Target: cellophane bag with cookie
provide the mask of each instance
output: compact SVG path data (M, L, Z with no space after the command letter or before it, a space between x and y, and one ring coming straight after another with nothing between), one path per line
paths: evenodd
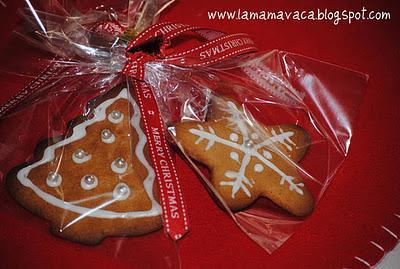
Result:
M69 268L79 263L79 267L116 268L179 268L179 259L175 243L164 230L160 197L154 169L151 162L141 114L136 100L132 95L131 85L124 75L118 72L108 72L120 65L118 58L112 57L126 46L122 36L134 35L155 22L160 11L171 2L160 0L132 1L27 1L26 7L20 11L21 20L2 55L0 72L4 88L15 94L1 108L0 131L0 161L1 183L0 213L2 225L2 242L9 242L18 234L18 242L30 241L29 244L12 244L8 247L10 268L15 266L11 257L18 257L17 253L30 253L29 265L37 263L43 266Z
M36 82L28 99L24 99L3 118L2 125L16 120L19 134L6 133L3 137L6 148L23 156L22 163L37 160L28 155L26 140L33 148L40 136L53 138L54 143L44 146L62 145L62 157L75 167L95 161L94 153L89 150L99 148L100 156L108 156L103 147L119 141L120 133L115 127L131 124L131 137L116 146L116 154L95 166L95 172L73 171L76 194L99 189L103 169L115 177L131 163L140 164L144 161L158 165L153 172L163 180L165 188L151 193L143 184L148 199L152 193L155 202L162 200L167 206L162 209L171 216L171 222L164 220L165 232L171 235L172 221L183 218L183 230L187 230L184 206L180 206L182 191L170 180L179 176L170 166L173 161L165 151L165 140L198 174L213 199L238 225L246 234L269 253L281 246L312 213L348 153L357 113L367 82L367 75L316 60L283 51L258 52L256 45L247 34L230 33L177 23L163 23L131 30L132 36L127 35L126 26L116 23L115 16L107 17L107 23L90 13L65 20L65 16L55 16L47 16L45 29L53 29L45 34L40 24L35 24L40 38L27 38L28 34L20 34L34 45L57 57L54 62L66 70L55 84ZM113 182L109 195L113 204L98 203L106 208L116 206L123 197L136 197L137 188ZM42 183L45 188L56 190L67 180L59 170L43 168ZM63 237L66 230L104 210L92 203L88 215L81 214L67 223L60 221L64 234L54 231ZM82 136L79 126L88 132L98 126L86 144L71 143L65 146L65 138L74 137L74 129ZM143 242L162 233L153 232L146 235L127 239L122 242ZM146 137L148 154L139 154L134 149L141 145L140 137ZM31 132L37 128L38 122L43 122L43 133ZM133 167L134 175L142 178L139 165ZM75 203L87 202L81 198L67 201L75 207ZM132 153L129 159L122 152L128 147ZM24 165L13 170L27 172ZM96 110L100 110L100 121L96 121ZM22 118L28 115L31 119L22 124ZM104 242L113 242L121 239L107 238ZM60 77L56 71L50 70L49 74ZM15 179L15 172L6 174ZM89 125L93 117L97 123ZM14 161L12 168L21 162ZM66 127L73 118L72 125ZM23 176L22 184L27 183ZM175 233L178 238L183 234ZM49 154L53 152L38 151Z
M279 247L299 228L302 223L312 216L330 183L348 154L359 108L367 85L368 75L296 54L277 50L266 52L239 53L233 57L224 51L244 44L231 38L232 43L214 43L175 54L172 59L167 57L164 61L152 62L146 64L146 79L155 93L162 116L175 146L182 151L181 155L196 170L200 178L222 210L226 211L246 234L270 254ZM201 51L195 61L201 59L200 64L188 67L180 63L192 60L184 57L197 49ZM221 54L222 60L212 62L216 55Z

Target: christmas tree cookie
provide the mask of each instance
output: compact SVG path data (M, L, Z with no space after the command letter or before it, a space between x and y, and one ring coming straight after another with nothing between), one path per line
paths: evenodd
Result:
M161 228L161 208L159 204L154 170L150 164L146 137L142 129L140 109L126 88L117 87L104 96L91 101L96 105L89 115L82 116L74 120L71 127L63 139L53 142L39 152L39 159L31 163L22 165L10 172L7 181L8 188L13 197L28 210L50 221L52 232L64 238L86 244L97 244L107 236L127 236L142 235Z

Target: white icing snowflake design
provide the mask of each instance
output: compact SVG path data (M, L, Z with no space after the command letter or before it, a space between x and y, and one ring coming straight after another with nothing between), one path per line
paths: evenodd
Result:
M210 126L206 129L202 126L198 124L198 129L189 129L189 132L199 137L194 143L197 144L204 140L208 141L205 150L209 150L217 143L230 147L232 150L229 157L241 165L238 171L229 170L225 171L226 178L230 180L220 182L220 186L232 186L232 191L231 195L233 199L240 189L250 198L251 194L249 190L255 183L254 179L246 177L246 171L250 162L253 157L260 161L255 164L253 168L255 172L259 173L263 172L265 168L269 168L281 177L280 185L287 183L290 191L294 191L303 196L303 189L304 183L294 183L294 177L287 175L274 164L271 152L265 149L260 153L261 149L267 146L273 146L276 142L284 146L291 152L295 143L290 139L295 133L291 131L284 131L280 127L278 131L274 129L271 130L271 136L266 140L260 143L253 142L258 139L258 134L252 131L249 136L249 129L245 117L240 110L239 111L234 103L228 101L228 105L224 111L231 115L227 118L230 124L234 124L239 131L242 137L242 143L239 143L239 135L234 132L231 133L228 140L217 135L214 129ZM241 160L238 152L244 153Z

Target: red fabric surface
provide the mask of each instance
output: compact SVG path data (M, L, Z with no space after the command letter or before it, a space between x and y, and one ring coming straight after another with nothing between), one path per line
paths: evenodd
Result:
M216 28L229 32L246 32L252 35L261 51L277 48L312 57L367 73L370 77L368 89L354 133L349 155L314 212L281 248L269 255L240 231L233 221L218 208L189 167L183 161L178 160L178 169L184 174L182 178L191 224L190 234L180 241L178 248L181 268L368 268L357 257L373 265L385 254L370 242L376 242L388 252L397 240L381 227L386 227L400 236L400 188L398 166L400 159L400 144L398 140L400 113L398 102L400 98L398 87L400 80L398 75L400 55L398 34L400 9L395 2L369 2L364 5L371 10L389 10L392 14L392 19L386 22L366 21L335 26L330 22L305 22L213 21L207 20L207 10L262 9L286 10L316 8L347 9L361 9L361 3L342 1L307 1L297 2L272 0L261 4L257 1L217 1L209 2L181 0L170 8L160 19ZM129 259L119 261L118 257L136 251L124 245L117 255L112 255L115 246L113 242L106 242L105 251L99 251L53 239L38 219L26 223L13 219L13 214L30 214L16 207L16 211L3 212L0 216L0 267L11 268L39 267L46 268L73 268L87 266L95 268L147 268L146 265L129 263ZM12 1L7 9L1 8L0 13L3 19L1 26L1 45L4 45L16 20L15 9L17 1ZM17 89L18 82L3 82L0 99L3 103ZM169 259L167 254L154 252L154 259ZM168 261L173 267L177 261Z

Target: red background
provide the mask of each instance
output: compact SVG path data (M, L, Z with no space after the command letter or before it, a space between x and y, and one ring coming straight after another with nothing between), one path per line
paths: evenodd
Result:
M370 74L368 89L354 133L349 155L345 162L313 214L283 246L270 256L244 234L236 226L215 204L191 172L181 161L178 165L189 176L183 183L191 224L190 234L178 243L182 268L368 268L354 257L360 257L372 265L385 254L369 242L376 242L389 251L397 241L383 229L382 225L400 235L400 213L400 188L398 167L400 159L400 144L398 139L400 116L399 66L400 54L399 20L400 10L396 1L363 1L302 1L298 3L291 1L235 1L223 0L210 2L181 0L170 8L160 19L216 28L229 32L246 32L252 35L259 48L265 50L277 48L312 57ZM15 230L0 229L0 267L11 268L54 266L68 268L85 265L100 268L110 268L111 264L125 268L142 266L132 264L115 264L113 260L98 256L87 257L79 248L52 255L51 245L37 249L15 231L21 231L16 225ZM370 10L391 11L390 21L355 21L351 24L344 23L334 26L332 22L254 21L210 21L207 17L207 10L234 10L238 8L252 10L288 10L326 8L359 10L364 6ZM5 1L9 7L0 9L1 19L1 44L4 45L17 20L15 9L22 1ZM4 102L15 89L11 87L5 88L9 83L2 82L1 102Z

